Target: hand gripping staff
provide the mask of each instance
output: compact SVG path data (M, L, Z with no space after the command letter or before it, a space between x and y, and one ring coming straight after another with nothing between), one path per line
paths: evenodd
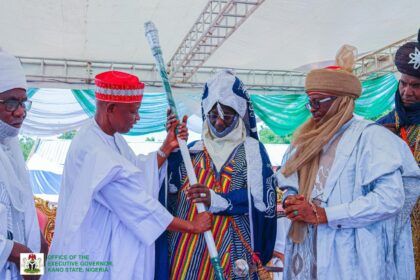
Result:
M167 97L169 105L173 113L179 118L177 112L168 77L166 72L159 41L158 32L154 24L150 21L145 23L145 35L152 51L158 71L159 71ZM204 232L205 239L209 252L211 263L215 271L216 279L219 280L225 280L221 266L221 262L215 244L211 230ZM186 142L178 137L178 141L182 156L188 175L190 185L197 184L197 180L192 163ZM197 203L196 206L198 212L200 213L206 210L203 203Z

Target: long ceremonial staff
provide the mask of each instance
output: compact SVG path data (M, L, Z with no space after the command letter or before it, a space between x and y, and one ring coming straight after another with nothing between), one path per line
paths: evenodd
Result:
M168 77L166 72L159 41L158 32L154 24L150 21L145 23L145 35L152 51L157 68L159 71L167 97L169 105L172 111L176 116L177 119L179 119ZM216 279L221 280L225 279L221 265L221 263L211 231L209 230L204 233L205 240L208 248L212 265L215 271ZM181 153L188 175L190 185L197 184L197 180L192 163L186 142L178 137L178 142L180 147ZM197 203L196 208L199 213L206 211L203 203Z

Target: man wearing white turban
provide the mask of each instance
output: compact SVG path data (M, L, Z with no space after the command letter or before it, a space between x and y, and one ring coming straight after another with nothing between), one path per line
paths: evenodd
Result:
M21 150L20 150L17 136L31 104L27 97L26 90L27 86L23 70L18 60L11 55L0 50L0 279L20 279L19 269L20 265L20 253L41 252L47 253L48 247L40 231L35 209L29 178Z
M250 97L242 81L229 70L222 70L205 83L201 106L203 123L202 140L191 143L189 149L199 182L196 186L190 187L187 174L179 152L172 154L168 160L168 178L167 201L168 209L175 215L186 219L194 216L196 212L195 203L203 203L214 215L212 231L221 261L221 265L226 278L238 280L243 279L264 279L265 275L263 270L249 272L242 268L248 263L261 267L271 259L276 235L276 222L275 207L276 203L275 190L277 183L267 152L258 138L255 115ZM160 247L158 258L159 270L155 275L156 279L214 279L215 277L203 236L180 233L169 233L166 240L164 236L158 243ZM168 118L168 123L172 123L175 119L173 115ZM165 189L161 189L161 193L163 198Z

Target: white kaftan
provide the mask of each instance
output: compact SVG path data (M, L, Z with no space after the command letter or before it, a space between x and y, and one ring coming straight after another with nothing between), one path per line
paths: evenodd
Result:
M12 137L8 138L0 139L0 279L4 280L15 279L21 279L20 274L15 264L7 261L12 249L14 241L20 243L28 247L34 252L39 252L40 248L40 231L34 204L33 196L29 180L29 176L22 153L20 149L17 137Z
M59 199L55 233L50 253L50 257L77 255L76 260L83 269L83 272L48 272L50 265L46 267L49 279L153 279L154 271L154 242L173 220L173 216L156 200L160 184L156 153L151 154L148 158L136 157L121 135L117 134L111 136L104 133L93 119L89 124L82 128L74 139L69 150L65 165ZM107 272L93 271L87 271L87 267L93 267L85 262L111 262L112 265L100 266ZM89 259L79 259L79 255L87 256Z

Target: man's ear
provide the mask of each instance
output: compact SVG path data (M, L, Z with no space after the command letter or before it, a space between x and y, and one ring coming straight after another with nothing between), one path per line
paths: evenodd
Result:
M115 109L116 105L115 103L110 103L108 104L107 104L106 108L106 112L109 113L113 113Z

